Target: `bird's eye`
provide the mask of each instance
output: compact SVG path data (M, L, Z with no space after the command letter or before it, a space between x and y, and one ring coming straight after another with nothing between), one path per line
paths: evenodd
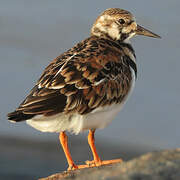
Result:
M119 19L118 21L120 24L124 24L125 22L125 20L124 19Z

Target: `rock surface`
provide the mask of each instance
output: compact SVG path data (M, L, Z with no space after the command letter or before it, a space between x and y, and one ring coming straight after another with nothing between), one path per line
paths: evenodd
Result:
M172 150L168 150L156 152L148 153L137 158L126 162L105 166L98 167L78 170L74 171L55 174L50 176L46 178L42 178L39 180L95 180L180 180L180 148L178 149Z
M50 175L55 173L64 171L67 167L67 162L63 151L60 145L57 134L47 134L36 132L38 133L33 135L36 136L32 139L25 136L21 137L3 136L0 135L0 179L7 180L21 180L19 179L27 180L38 179L41 177L46 177ZM120 157L125 161L129 160L151 151L157 150L160 148L155 147L137 144L131 144L120 142L122 143L116 143L109 141L106 137L106 140L100 139L97 136L96 141L96 146L101 158L104 159L115 159ZM80 164L85 161L92 159L92 154L89 148L86 137L86 133L79 136L68 135L69 139L69 144L73 159L75 163ZM38 137L41 136L41 138Z

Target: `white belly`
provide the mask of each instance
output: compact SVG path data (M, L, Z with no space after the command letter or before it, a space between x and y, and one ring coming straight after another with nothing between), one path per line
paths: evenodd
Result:
M62 113L56 114L58 115L48 116L38 115L29 120L26 121L29 125L43 132L56 132L69 131L74 133L77 134L83 131L90 129L94 129L103 128L107 126L114 118L120 110L125 102L128 96L132 90L134 86L135 80L134 71L132 71L133 77L132 83L131 85L131 89L127 95L124 99L124 101L120 104L115 104L108 106L103 107L94 110L86 115L75 114L71 115L66 115Z
M105 106L104 108L100 108L86 115L72 114L74 115L66 115L62 113L53 116L47 117L42 115L38 115L31 119L32 120L27 120L26 122L33 127L43 132L54 132L69 131L74 133L77 134L80 132L90 129L94 129L103 128L107 126L114 118L120 110L122 105L120 103L119 105L115 104L110 106Z

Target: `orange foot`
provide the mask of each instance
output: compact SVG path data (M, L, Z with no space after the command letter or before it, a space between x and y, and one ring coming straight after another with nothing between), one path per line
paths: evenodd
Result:
M113 160L105 160L103 161L99 160L101 161L97 161L91 160L93 161L88 161L84 162L87 164L81 165L76 165L74 164L68 167L70 168L66 169L69 171L80 169L92 167L102 166L103 165L107 165L111 164L118 163L122 162L122 159L115 159Z
M87 168L91 167L87 164L82 165L78 165L72 164L74 165L68 166L70 167L66 170L70 171L80 169Z
M98 161L93 161L95 160L90 161L86 161L86 164L90 167L95 167L99 166L112 164L117 163L123 162L123 160L121 159L116 159L112 160L108 160L100 161L102 160Z

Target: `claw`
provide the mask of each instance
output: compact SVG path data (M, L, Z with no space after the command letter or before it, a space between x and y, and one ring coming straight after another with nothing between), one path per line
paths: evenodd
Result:
M76 165L74 164L70 166L69 167L67 170L67 171L71 171L79 169L87 168L92 167L86 164L82 165Z
M67 171L70 171L78 169L78 166L74 164L72 164L72 165L68 167Z
M97 161L91 160L93 161L85 161L86 164L90 167L95 167L105 165L111 164L118 163L122 162L122 159L115 159L113 160L108 160L100 161L102 160L95 162Z

